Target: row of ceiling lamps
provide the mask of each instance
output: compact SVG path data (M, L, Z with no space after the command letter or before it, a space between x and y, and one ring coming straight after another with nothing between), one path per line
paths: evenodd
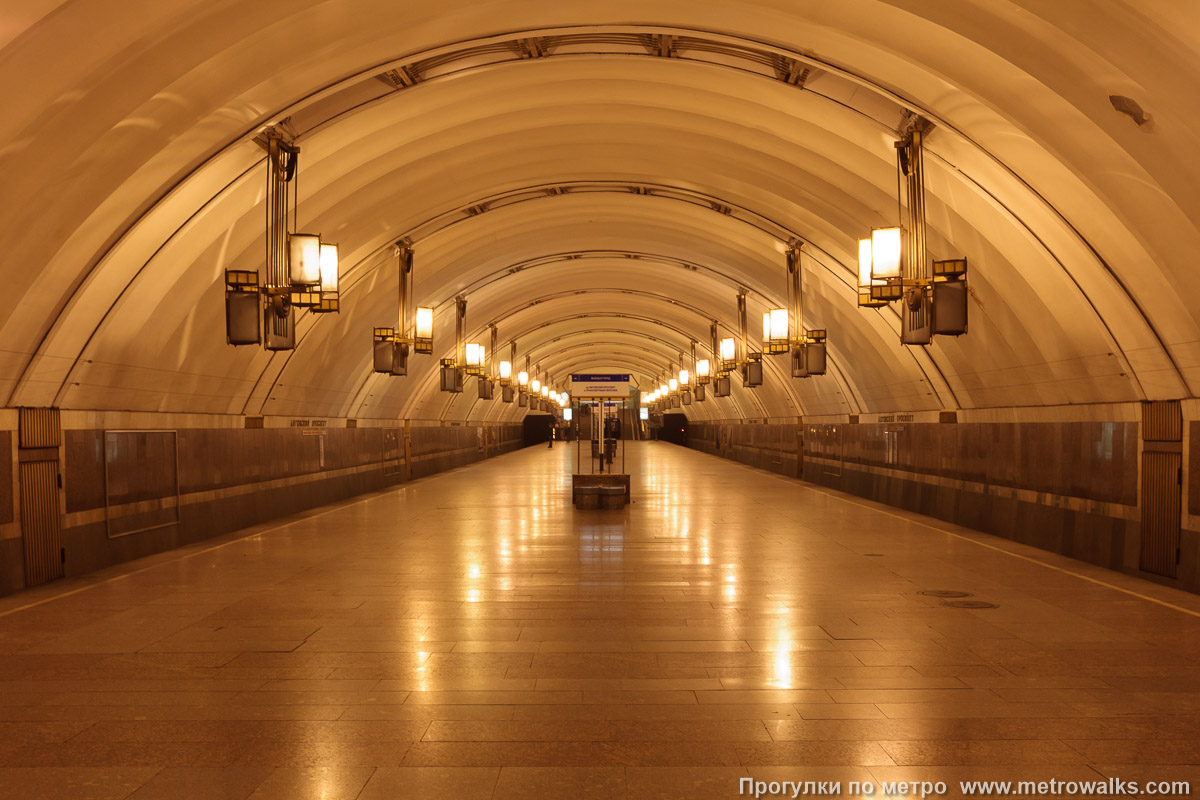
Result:
M227 341L233 345L262 344L269 350L287 350L295 347L295 308L306 308L315 313L340 311L338 245L321 241L319 234L295 232L299 149L285 140L281 132L271 128L261 139L267 158L265 286L260 286L258 271L226 270ZM967 259L927 260L923 160L923 141L932 124L915 115L907 121L902 139L896 143L898 180L907 184L908 226L873 229L871 238L858 240L858 306L875 309L900 300L901 342L908 345L930 344L933 335L961 335L967 331ZM697 362L692 344L697 400L704 401L706 384L712 379L715 397L729 396L729 373L739 367L745 387L754 388L762 384L762 355L791 353L793 378L825 374L826 331L803 329L801 244L794 241L787 251L789 308L768 310L763 316L763 351L749 351L746 326L746 290L738 290L741 353L733 336L718 340L714 320L712 352L720 367L709 377L707 359ZM434 311L428 307L417 307L409 314L413 257L412 245L405 240L396 245L400 260L399 320L396 328L374 328L375 372L406 376L408 354L432 354ZM442 390L461 393L463 374L481 375L483 345L462 342L462 320L466 301L458 297L456 356L442 361ZM689 387L692 371L681 368L679 374L642 398L648 403L675 407L692 402L693 390L671 390L671 382ZM480 383L480 397L491 398L491 377ZM901 223L905 207L898 188ZM292 225L288 225L289 197Z

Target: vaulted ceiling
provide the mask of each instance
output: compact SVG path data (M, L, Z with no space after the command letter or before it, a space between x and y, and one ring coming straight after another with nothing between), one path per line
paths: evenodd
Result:
M1200 383L1200 276L1193 263L1200 248L1200 106L1200 5L1181 2L997 0L735 0L672 2L302 0L10 1L0 11L0 159L4 294L0 301L0 387L7 404L216 413L475 419L510 419L519 408L438 392L436 360L452 351L453 298L466 296L468 335L479 338L490 323L560 387L572 371L620 370L648 387L697 340L704 350L712 320L733 331L737 288L746 287L752 316L785 300L785 244L804 241L805 326L829 330L829 374L793 381L783 360L769 362L764 387L690 407L694 417L729 418L1122 401L1194 396ZM290 131L300 149L298 225L341 245L342 313L299 316L297 349L276 354L224 342L223 271L262 268L266 162L256 138L270 125ZM921 348L901 347L895 310L856 308L856 239L898 219L894 140L914 113L934 123L926 144L930 249L936 257L970 258L970 333ZM435 354L412 358L406 379L371 373L371 328L396 320L397 264L393 244L404 237L414 242L416 298L438 310ZM1150 117L1141 124L1114 108L1110 95L1129 97Z

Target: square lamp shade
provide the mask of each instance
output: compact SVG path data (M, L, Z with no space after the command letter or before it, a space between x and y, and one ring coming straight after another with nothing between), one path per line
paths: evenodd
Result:
M521 371L518 375L518 384L523 387L527 385L529 381L529 374L525 371Z
M773 309L763 314L763 339L764 349L771 353L786 352L789 347L789 315L787 309Z
M483 364L484 358L484 346L477 343L467 343L465 347L465 352L466 366L470 369L478 369Z
M679 388L679 381L675 378L670 378L668 384L669 392L673 394L677 392Z
M535 394L539 394L542 387L540 380L534 378L530 383L530 387L531 391Z
M292 285L313 285L321 283L321 247L320 236L313 234L296 233L289 236L289 280Z
M690 385L691 379L691 375L690 370L680 369L678 381L681 386L686 387Z
M883 228L873 230L871 244L872 279L880 279L899 278L901 273L903 242L902 232L900 228Z
M432 308L422 307L416 307L415 336L419 339L432 339L433 335L434 313Z
M502 386L506 386L510 385L512 376L512 365L510 361L504 360L500 361L498 366L499 372L498 376Z
M710 361L707 359L701 359L696 362L696 373L698 380L705 381L710 377L711 371Z
M735 341L733 338L726 338L720 340L719 348L721 361L732 361L736 358Z
M320 246L319 266L321 291L325 293L337 293L339 277L339 254L338 245L323 243Z

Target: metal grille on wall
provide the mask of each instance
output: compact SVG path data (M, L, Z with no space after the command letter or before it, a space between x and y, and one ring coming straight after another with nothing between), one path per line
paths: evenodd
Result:
M19 447L24 448L58 447L61 442L60 410L56 408L21 408L19 412Z
M1142 438L1140 511L1141 515L1139 567L1144 571L1170 578L1177 577L1181 537L1182 487L1182 443L1183 427L1181 404L1177 401L1145 402L1142 407Z
M30 588L64 576L61 539L61 518L59 506L58 461L33 461L20 463L22 529L24 540L25 583Z
M56 408L20 408L18 416L19 438L19 473L20 509L26 586L30 587L63 577L65 556L61 539L62 510L60 505L61 489L58 449L62 440L60 411Z

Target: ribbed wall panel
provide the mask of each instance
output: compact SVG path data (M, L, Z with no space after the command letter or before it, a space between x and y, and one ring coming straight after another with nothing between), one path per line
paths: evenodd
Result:
M63 576L63 565L61 555L61 519L59 511L58 466L57 461L34 461L20 464L21 496L21 517L24 540L25 586L36 586Z
M56 408L20 408L19 413L19 447L27 448L59 447L61 440L60 411Z
M1177 559L1180 541L1181 484L1179 478L1182 459L1180 453L1156 452L1143 452L1142 461L1140 569L1151 573L1172 578L1177 577Z
M1143 403L1142 408L1142 437L1144 441L1168 441L1173 442L1182 440L1183 425L1180 401L1154 401Z

